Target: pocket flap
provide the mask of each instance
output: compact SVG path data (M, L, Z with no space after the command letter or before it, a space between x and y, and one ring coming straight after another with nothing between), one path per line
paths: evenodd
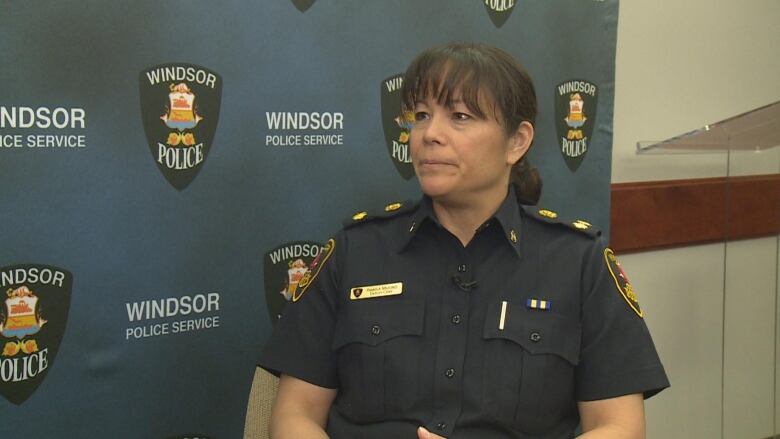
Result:
M552 311L528 310L518 302L508 304L505 316L503 330L499 326L502 305L500 301L489 306L483 334L484 339L504 339L515 343L533 355L544 354L554 354L574 365L579 364L581 334L579 322L574 321Z
M350 343L359 343L374 346L396 337L408 335L421 335L423 331L425 302L418 300L389 301L377 299L373 299L347 304L346 308L338 318L333 340L332 349L336 350Z

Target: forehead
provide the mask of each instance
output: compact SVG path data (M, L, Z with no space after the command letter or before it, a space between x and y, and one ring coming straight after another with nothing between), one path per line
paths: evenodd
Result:
M475 115L480 118L501 118L499 108L500 87L498 83L502 78L496 71L496 64L482 54L469 51L452 52L445 50L434 50L423 54L414 60L407 70L402 87L402 108L411 109L419 102L435 102L446 107L453 107L457 101L464 105Z
M440 98L440 94L436 93L428 93L425 95L416 97L414 101L414 105L421 105L432 106L437 105L449 108L453 108L461 106L470 107L474 107L484 112L491 113L495 107L493 100L486 97L484 93L479 93L475 100L464 99L462 94L458 91L455 91L445 99Z
M446 87L446 81L440 80L436 84L432 81L428 86L418 88L418 93L414 96L412 104L417 105L421 104L428 106L439 105L451 109L459 107L465 107L472 112L482 118L487 118L500 119L501 112L492 96L491 92L485 87L475 84L470 87L466 87L459 85L449 88Z

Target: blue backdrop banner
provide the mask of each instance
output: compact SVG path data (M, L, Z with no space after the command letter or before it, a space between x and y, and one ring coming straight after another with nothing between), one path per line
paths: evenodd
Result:
M0 0L0 291L0 438L160 438L197 436L221 439L242 437L247 400L256 361L276 318L306 269L347 216L420 195L411 167L407 132L398 124L400 76L414 55L426 47L451 41L483 42L503 48L522 61L535 81L540 108L531 160L546 182L540 206L608 231L617 0L339 0L210 1Z

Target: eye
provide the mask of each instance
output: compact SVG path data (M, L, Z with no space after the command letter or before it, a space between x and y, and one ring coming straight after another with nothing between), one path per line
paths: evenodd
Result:
M464 121L468 120L472 118L469 114L461 112L453 112L452 116L454 120L460 121Z
M424 111L418 111L414 113L414 120L417 122L423 121L429 119L429 117L430 117L428 113Z

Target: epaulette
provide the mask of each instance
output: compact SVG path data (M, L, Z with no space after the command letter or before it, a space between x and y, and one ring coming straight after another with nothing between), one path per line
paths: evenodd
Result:
M531 207L522 210L530 217L539 221L551 224L558 224L572 229L585 234L593 238L599 237L601 235L601 231L593 226L591 223L581 219L572 220L560 217L556 212L546 209Z
M389 218L403 213L413 211L417 204L418 203L410 201L405 201L403 202L395 202L387 204L384 208L370 211L359 211L354 214L343 222L345 229L354 225L378 219Z

